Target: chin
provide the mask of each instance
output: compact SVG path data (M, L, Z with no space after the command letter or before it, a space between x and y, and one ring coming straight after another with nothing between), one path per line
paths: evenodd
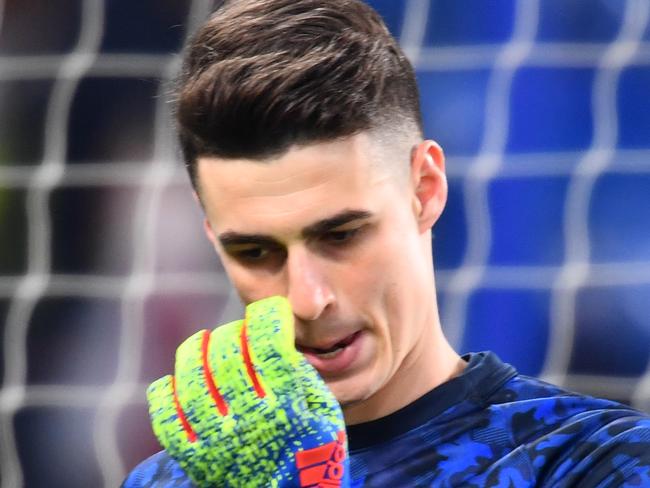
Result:
M367 399L372 393L368 387L364 385L360 385L359 382L356 382L348 380L343 380L343 381L327 383L328 386L343 409L354 405Z

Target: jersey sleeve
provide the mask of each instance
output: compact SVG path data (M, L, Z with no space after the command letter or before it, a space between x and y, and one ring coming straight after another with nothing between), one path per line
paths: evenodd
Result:
M136 466L123 483L121 488L195 488L191 481L179 465L165 451L161 451Z
M563 427L563 433L558 432L543 443L538 444L533 450L532 463L536 466L553 466L549 482L553 486L574 486L583 488L604 487L650 486L650 418L639 416L637 412L607 411L603 412L588 412ZM554 453L562 453L555 459L551 459Z

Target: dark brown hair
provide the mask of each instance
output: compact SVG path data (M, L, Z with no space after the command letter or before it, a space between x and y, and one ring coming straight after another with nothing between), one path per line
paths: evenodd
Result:
M213 14L191 39L185 50L183 67L176 89L176 116L181 148L192 182L196 188L196 159L201 156L232 158L264 159L282 154L292 145L326 141L384 127L401 128L406 124L410 130L421 135L422 127L417 86L412 67L377 13L360 0L231 0Z

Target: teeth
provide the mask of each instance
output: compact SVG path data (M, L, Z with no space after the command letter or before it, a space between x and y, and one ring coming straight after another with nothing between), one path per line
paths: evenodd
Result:
M317 353L317 354L320 358L327 359L332 358L339 354L344 348L345 347L338 347L333 350L328 352L322 353Z

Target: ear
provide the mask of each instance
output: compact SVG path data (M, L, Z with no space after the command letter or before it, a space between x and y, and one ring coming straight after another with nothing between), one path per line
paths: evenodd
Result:
M421 233L430 229L438 220L446 204L448 190L445 172L445 160L442 148L435 141L426 140L414 147L412 152L410 174L412 188L414 189L413 204L413 209L417 219L419 229Z

